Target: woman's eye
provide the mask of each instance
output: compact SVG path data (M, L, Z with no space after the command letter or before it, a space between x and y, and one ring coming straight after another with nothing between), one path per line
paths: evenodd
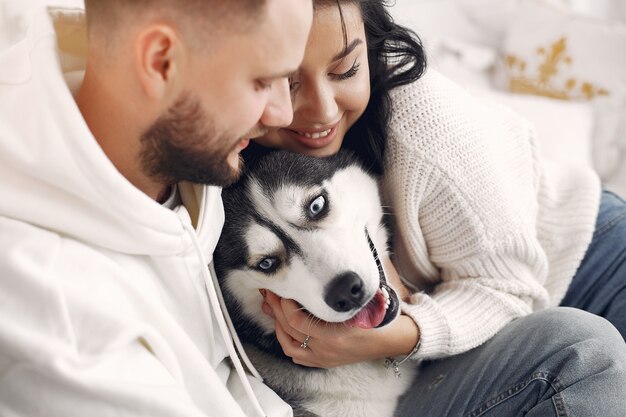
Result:
M265 272L268 272L273 270L277 268L278 263L278 259L271 257L267 257L262 260L257 264L258 268Z
M355 61L357 60L355 60L352 66L348 71L338 74L333 74L334 77L339 80L345 80L350 78L356 75L359 69L360 65L360 64Z
M321 195L317 197L310 203L309 208L309 212L312 217L316 217L318 215L324 210L326 203L325 197Z

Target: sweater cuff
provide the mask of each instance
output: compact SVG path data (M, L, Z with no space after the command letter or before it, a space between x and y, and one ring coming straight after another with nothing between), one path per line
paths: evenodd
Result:
M420 360L425 359L434 359L449 356L451 351L450 340L451 333L444 314L440 310L436 303L429 297L422 293L416 293L411 296L410 303L402 302L401 307L402 313L412 318L415 322L419 329L421 345L419 351L411 358Z

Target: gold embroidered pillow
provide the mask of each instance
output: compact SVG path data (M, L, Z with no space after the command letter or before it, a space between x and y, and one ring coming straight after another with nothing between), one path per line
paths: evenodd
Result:
M592 141L594 166L606 184L620 183L615 189L626 194L626 178L615 178L626 169L626 23L617 20L611 21L576 14L563 7L548 4L540 0L522 0L519 7L506 32L501 52L501 61L496 71L496 85L500 88L513 93L538 95L561 100L587 101L593 106L595 119Z
M521 4L505 35L499 79L504 89L516 93L539 95L558 99L575 100L592 100L596 98L610 96L621 99L626 93L626 25L622 22L611 22L600 19L578 15L565 9L537 0L524 0Z

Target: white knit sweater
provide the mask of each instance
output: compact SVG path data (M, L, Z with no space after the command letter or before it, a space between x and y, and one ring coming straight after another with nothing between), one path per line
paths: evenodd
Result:
M420 328L422 341L418 359L439 358L464 352L483 343L513 319L560 302L591 241L599 205L600 181L592 170L576 166L556 166L540 158L537 139L531 125L512 111L472 95L430 69L420 80L392 91L393 113L387 145L383 186L386 203L391 206L395 219L393 251L396 265L405 282L416 290L402 310L414 319Z

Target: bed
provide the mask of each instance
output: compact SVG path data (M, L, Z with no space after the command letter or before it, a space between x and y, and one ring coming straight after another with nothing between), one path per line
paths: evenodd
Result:
M429 65L477 94L486 95L512 108L533 122L539 135L543 156L566 163L591 165L600 176L606 188L626 197L626 3L622 0L397 0L390 10L397 21L415 30L421 37L427 50Z

